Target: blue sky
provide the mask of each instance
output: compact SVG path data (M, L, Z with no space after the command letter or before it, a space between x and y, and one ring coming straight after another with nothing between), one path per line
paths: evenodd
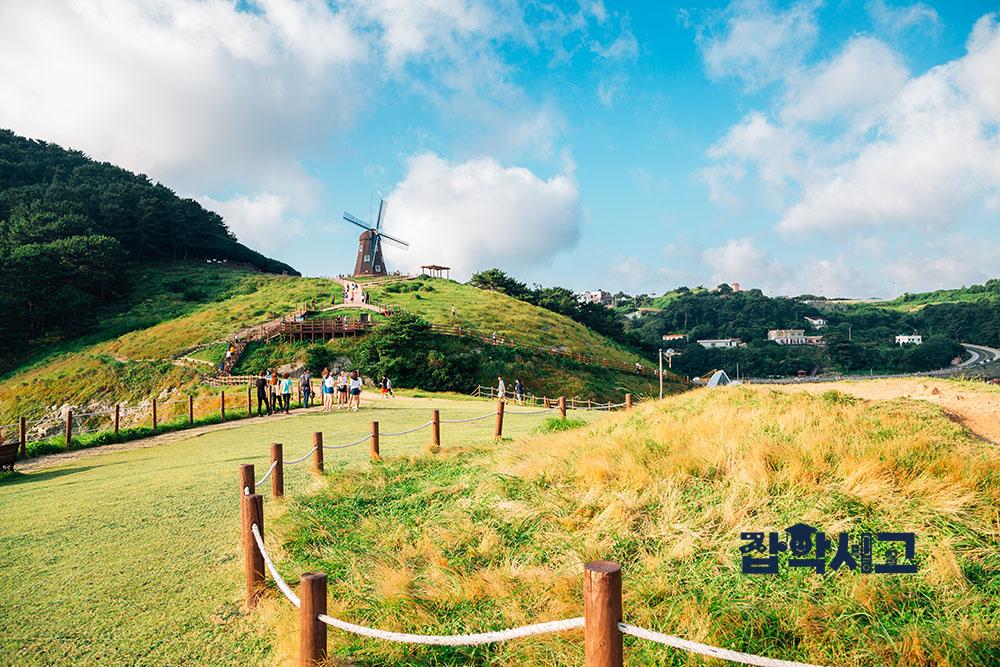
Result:
M356 246L355 229L339 219L345 209L366 218L378 193L390 199L388 229L411 242L410 252L389 254L390 263L405 270L430 261L455 266L457 278L496 264L529 282L641 292L728 281L774 293L876 296L977 282L1000 275L1000 66L1000 19L992 2L837 1L697 3L587 1L516 3L505 0L349 1L107 0L103 3L42 1L0 3L0 127L69 146L147 174L224 215L239 239L314 276L350 271Z

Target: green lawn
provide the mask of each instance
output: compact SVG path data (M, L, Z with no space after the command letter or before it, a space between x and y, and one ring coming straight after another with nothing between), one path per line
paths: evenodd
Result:
M432 408L440 408L444 420L490 413L494 404L479 400L379 400L359 413L312 413L285 419L264 419L154 447L92 455L61 466L0 480L0 649L0 665L229 665L272 664L277 658L273 628L266 613L248 615L242 607L242 565L239 548L237 473L239 463L255 463L258 477L268 468L269 442L284 442L286 459L297 458L311 448L311 433L322 429L327 445L350 441L368 432L371 419L378 419L383 432L399 431L429 420ZM443 447L483 444L492 440L492 418L468 424L442 424ZM429 428L410 435L381 439L384 458L423 454L430 437ZM367 443L350 449L325 452L327 472L368 465ZM285 470L286 493L291 499L315 485L307 462ZM505 435L522 436L540 423L542 415L510 416L505 421ZM265 500L265 516L282 515L284 503ZM267 542L278 543L271 528Z

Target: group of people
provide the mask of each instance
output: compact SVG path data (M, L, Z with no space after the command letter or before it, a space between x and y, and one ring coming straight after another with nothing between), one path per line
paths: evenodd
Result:
M367 295L358 283L345 282L343 289L343 303L352 304L365 304L367 301Z
M265 409L268 416L282 411L289 413L291 397L293 383L289 373L280 374L274 370L262 373L254 380L257 394L257 408L258 416L263 416Z
M514 388L514 397L517 404L524 405L525 399L525 390L524 385L516 378ZM502 377L498 375L497 397L502 400L506 400L506 385Z
M322 397L322 404L325 411L332 411L334 407L357 411L360 407L363 380L358 370L349 372L345 371L335 372L328 368L324 368L319 379L320 392ZM290 408L293 381L289 373L280 374L276 371L270 370L259 375L255 380L258 416L269 415L281 412L289 413ZM306 368L299 377L299 391L301 408L310 408L316 397L312 373ZM380 381L382 398L392 397L392 382L386 375Z
M324 368L321 375L320 383L322 394L322 402L324 411L332 411L334 407L357 411L360 406L362 383L360 373L356 370L349 373L343 370L338 373L333 372L328 368Z

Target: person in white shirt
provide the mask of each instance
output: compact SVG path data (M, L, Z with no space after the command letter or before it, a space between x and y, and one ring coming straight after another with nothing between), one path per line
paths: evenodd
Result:
M498 376L497 397L501 400L505 398L505 384L503 378Z
M350 395L348 405L348 410L352 410L357 411L360 406L360 400L362 381L358 371L353 371L350 378L349 387Z
M331 371L323 378L324 396L324 411L331 411L333 407L335 382L335 377Z

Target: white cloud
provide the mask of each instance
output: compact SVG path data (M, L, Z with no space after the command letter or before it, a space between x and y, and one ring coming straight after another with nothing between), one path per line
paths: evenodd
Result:
M966 56L910 78L900 57L883 43L869 37L854 37L828 61L789 77L774 116L758 111L749 113L707 151L712 162L701 173L713 202L730 205L759 196L782 211L777 228L785 232L840 232L904 226L936 231L988 209L1000 194L1000 69L1000 24L994 14L979 19L968 41Z
M410 251L401 251L387 246L385 250L390 265L411 269L430 262L451 266L455 277L466 277L475 271L497 265L514 271L544 263L558 253L573 246L579 238L582 210L576 186L570 177L560 175L544 180L522 167L505 167L491 158L478 158L454 166L432 152L411 158L405 179L390 194L390 213L387 223L387 232L410 242Z
M591 50L602 58L609 60L635 60L639 54L639 45L630 27L628 18L622 20L620 33L611 43L606 46L597 41L591 42Z
M801 63L814 47L818 36L816 12L820 4L819 0L804 0L793 4L785 11L776 10L768 0L734 0L726 9L698 27L696 41L701 50L708 74L715 79L738 78L750 87L757 87L783 78Z
M621 280L628 288L632 289L648 283L652 277L653 273L649 265L638 258L633 256L624 256L619 258L610 265L610 272Z
M953 224L1000 191L1000 141L996 129L1000 119L996 57L1000 55L1000 26L992 16L978 22L964 58L933 69L921 76L910 80L890 103L880 121L880 134L853 155L831 167L806 185L802 199L784 214L778 226L782 231L803 231L907 225L933 229Z
M913 292L933 290L945 287L982 283L1000 274L1000 244L991 239L972 238L962 235L947 236L939 245L947 248L947 254L941 254L937 247L923 252L908 252L888 263L883 272L886 279L895 282L899 292Z
M872 0L866 4L866 9L879 29L889 34L897 36L910 30L918 28L935 35L941 29L941 21L939 16L933 8L921 2L902 6L890 6L883 0Z
M283 196L266 192L250 197L241 194L222 202L209 197L199 197L198 201L207 209L214 211L222 216L231 230L241 242L254 248L269 251L279 248L302 231L302 225L296 220L288 217L289 202Z
M782 118L787 122L823 122L842 117L862 122L869 121L895 97L909 78L908 72L900 57L881 41L868 37L855 37L848 42L840 53L831 60L793 77L789 84L789 89L782 112Z
M224 0L159 0L143 3L124 0L82 1L39 0L28 3L0 3L0 125L24 134L67 145L168 182L182 190L205 189L235 181L254 188L281 173L296 169L301 155L317 144L317 139L349 125L363 100L351 68L366 50L346 19L321 1L260 0L257 12L241 12Z
M702 254L702 259L710 268L712 285L736 282L746 287L759 286L763 289L770 289L786 281L788 272L785 266L758 246L752 238L747 238L731 239L721 246L705 249Z

